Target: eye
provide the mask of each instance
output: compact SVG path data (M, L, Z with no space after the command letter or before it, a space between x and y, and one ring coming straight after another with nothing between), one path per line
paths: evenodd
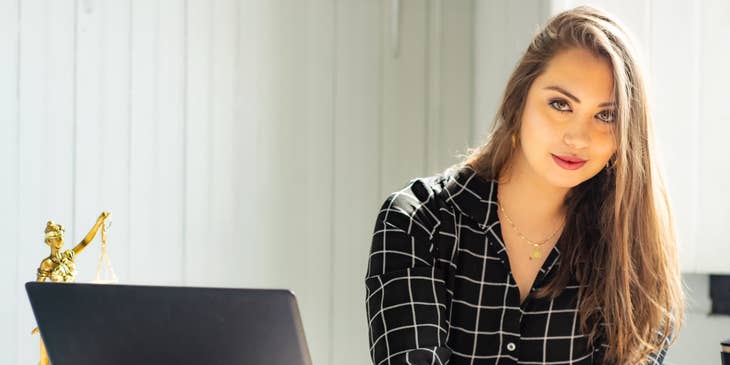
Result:
M554 99L550 100L549 105L554 109L561 112L570 112L570 106L568 102L566 100L562 99Z
M602 121L608 123L613 122L615 118L615 114L613 110L607 110L609 109L599 112L596 116L597 118Z

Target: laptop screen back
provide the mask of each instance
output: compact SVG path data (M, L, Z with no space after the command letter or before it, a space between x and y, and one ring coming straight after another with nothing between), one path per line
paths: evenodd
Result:
M206 288L47 283L29 282L25 286L51 361L54 365L117 364L264 364L311 365L295 296L288 290Z

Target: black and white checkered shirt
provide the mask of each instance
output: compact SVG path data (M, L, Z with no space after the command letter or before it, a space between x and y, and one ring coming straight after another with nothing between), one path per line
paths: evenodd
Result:
M497 210L497 181L486 181L466 164L435 176L412 180L404 189L390 195L382 206L376 221L366 278L366 307L369 324L370 353L374 364L502 364L599 364L606 345L588 343L587 336L580 332L576 308L579 300L577 283L573 280L557 299L535 299L531 294L520 305L519 289L511 273L507 253L502 238ZM560 263L560 250L555 246L547 257L534 282L531 292L546 284ZM652 356L653 363L662 364L666 348Z

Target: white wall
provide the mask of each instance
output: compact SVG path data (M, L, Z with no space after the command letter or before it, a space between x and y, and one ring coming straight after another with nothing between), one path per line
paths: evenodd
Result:
M470 1L403 1L396 13L390 1L146 0L1 0L0 5L0 113L1 138L0 221L5 261L0 267L0 351L6 364L25 364L37 361L37 338L29 334L34 325L22 283L34 279L36 266L49 252L42 239L48 218L65 224L67 247L80 240L103 209L112 212L108 249L121 283L249 287L287 287L297 293L314 364L369 363L363 281L374 219L382 199L415 176L435 173L455 161L471 139L472 6ZM78 258L79 282L92 281L100 251L97 240Z

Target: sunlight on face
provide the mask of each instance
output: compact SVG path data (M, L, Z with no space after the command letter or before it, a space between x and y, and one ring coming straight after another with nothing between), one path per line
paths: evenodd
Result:
M522 118L519 151L535 174L554 186L571 188L595 176L606 164L616 150L613 133L614 117L613 79L611 66L608 60L597 57L590 51L579 48L572 48L557 53L548 64L545 71L534 81L529 90Z

